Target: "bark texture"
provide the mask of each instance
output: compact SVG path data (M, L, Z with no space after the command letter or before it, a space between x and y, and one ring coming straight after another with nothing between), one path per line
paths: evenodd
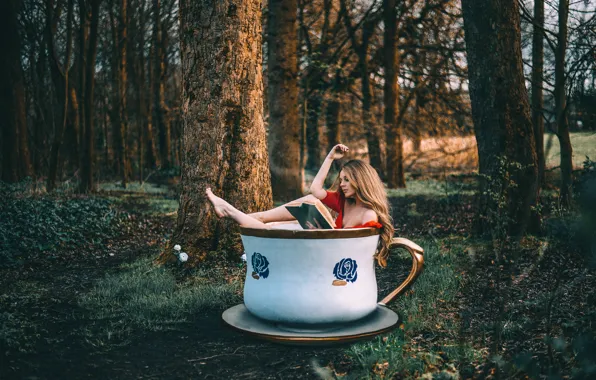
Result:
M300 164L300 137L301 129L298 114L297 43L297 0L269 0L267 25L268 67L268 86L267 90L269 117L269 124L268 143L270 162L272 191L277 200L288 201L301 197L303 179Z
M244 212L260 211L272 207L272 201L265 128L263 121L262 79L261 2L257 0L198 1L192 0L182 0L180 4L182 73L183 79L183 113L182 188L176 229L173 235L172 244L180 244L195 261L210 251L218 250L240 255L236 223L228 219L218 219L205 195L205 187L211 187L215 194L219 195ZM163 254L173 256L168 252Z
M478 147L480 174L490 178L481 181L479 221L477 225L481 232L490 232L491 224L481 216L498 214L498 201L488 196L481 196L496 180L516 182L517 186L505 188L506 202L505 217L508 235L518 237L522 236L526 229L530 213L530 206L536 202L538 171L535 144L531 119L529 99L524 83L522 64L519 10L517 0L492 0L480 2L475 0L462 0L469 75L469 84L475 133ZM507 178L498 178L498 164L500 156L508 163L518 162L522 168L510 170Z

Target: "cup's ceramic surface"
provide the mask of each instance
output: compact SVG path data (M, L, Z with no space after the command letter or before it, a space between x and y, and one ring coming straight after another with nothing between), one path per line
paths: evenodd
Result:
M280 224L269 230L241 228L242 239L247 259L247 273L244 290L244 302L248 310L256 316L267 320L287 323L310 324L342 323L356 320L370 314L377 306L377 287L374 266L374 256L379 238L379 230L370 228L360 229L325 230L301 230L294 224Z

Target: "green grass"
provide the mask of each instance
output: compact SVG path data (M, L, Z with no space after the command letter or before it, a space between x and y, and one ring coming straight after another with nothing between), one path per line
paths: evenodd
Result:
M152 183L146 182L142 183L138 182L129 182L126 189L123 188L120 181L113 182L103 182L98 185L99 190L106 191L123 191L136 193L159 194L165 194L169 192L168 186L160 186Z
M130 264L122 265L120 273L110 274L99 280L91 290L80 298L79 304L89 311L91 319L97 321L87 327L85 333L88 337L88 341L98 346L114 338L124 338L132 329L142 329L152 331L161 331L171 329L175 326L188 321L195 314L210 310L223 309L240 301L241 283L229 284L221 280L213 280L214 274L199 271L190 282L178 284L170 268L154 265L151 259L145 258Z
M596 133L590 132L576 132L570 134L572 148L573 150L573 165L580 168L588 155L592 160L596 159ZM560 165L560 147L559 142L556 136L552 136L552 144L547 157L545 157L546 165L548 167L555 167ZM544 138L545 146L545 155L549 139L553 134L545 134Z
M473 187L469 184L461 183L461 184L430 179L424 180L411 180L407 180L407 187L403 189L387 189L387 193L388 197L402 198L416 196L445 197L453 195L474 195Z
M403 295L391 306L398 314L403 322L399 329L383 337L353 345L349 350L348 354L356 366L346 378L352 379L369 378L390 378L398 374L405 377L415 377L432 372L436 378L458 378L458 366L470 363L482 357L482 353L467 344L457 344L457 336L458 326L454 325L454 315L450 313L457 301L457 296L462 284L461 276L457 271L459 259L462 253L462 247L456 246L450 250L441 248L440 243L427 241L421 244L425 251L425 269L411 289ZM423 337L429 337L425 344ZM434 339L440 335L443 339ZM437 347L437 342L443 342Z

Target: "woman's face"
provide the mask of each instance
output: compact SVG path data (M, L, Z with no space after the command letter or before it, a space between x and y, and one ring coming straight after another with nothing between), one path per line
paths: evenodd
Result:
M343 193L346 198L351 198L355 197L356 193L355 189L353 185L345 172L346 171L341 170L340 175L339 185Z

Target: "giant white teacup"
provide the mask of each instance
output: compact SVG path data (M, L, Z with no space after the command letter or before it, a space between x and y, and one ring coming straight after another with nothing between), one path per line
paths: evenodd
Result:
M374 267L375 263L374 256L379 238L379 230L371 228L324 230L303 230L295 224L274 224L272 229L256 229L241 227L241 235L247 258L247 272L244 289L244 302L248 310L258 317L272 321L296 324L320 324L349 322L362 318L374 311L377 306L377 285ZM391 246L407 248L413 259L412 269L406 281L379 303L384 305L391 301L416 279L423 267L423 249L407 239L395 238Z

